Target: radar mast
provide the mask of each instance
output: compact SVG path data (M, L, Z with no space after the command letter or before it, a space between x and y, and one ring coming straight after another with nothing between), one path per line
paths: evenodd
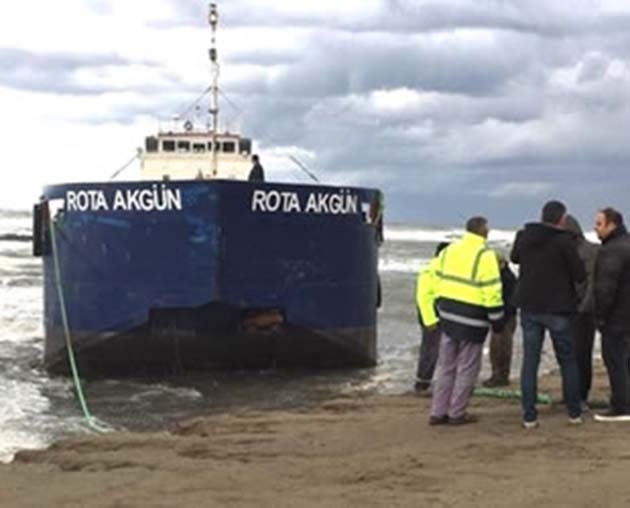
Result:
M217 149L219 122L219 106L218 99L219 89L218 85L219 75L219 68L216 44L216 34L218 22L218 11L216 3L210 3L209 8L209 14L208 19L211 30L211 43L209 51L209 56L211 64L211 83L209 99L210 103L208 111L211 117L212 122L211 126L212 130L212 176L216 176L218 171L217 166Z

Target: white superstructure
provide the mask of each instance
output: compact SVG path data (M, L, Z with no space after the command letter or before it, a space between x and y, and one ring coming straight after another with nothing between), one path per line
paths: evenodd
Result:
M143 179L193 179L197 178L210 179L214 178L227 179L247 179L252 166L251 157L251 140L231 133L196 132L191 130L180 132L162 132L155 136L150 136L145 139L145 148L141 156L141 169Z

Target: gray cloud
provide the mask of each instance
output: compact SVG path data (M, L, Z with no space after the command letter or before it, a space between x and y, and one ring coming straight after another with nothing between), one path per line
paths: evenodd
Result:
M100 15L109 15L113 14L114 10L113 6L111 2L107 0L84 0L86 5L94 12Z
M414 0L380 0L376 13L371 12L368 3L365 8L349 16L336 16L332 13L324 13L315 8L309 13L305 8L298 12L285 6L282 2L260 2L256 0L232 0L219 5L221 20L227 27L293 27L320 28L324 26L351 32L385 32L410 33L442 31L457 29L482 29L506 31L550 37L582 36L592 34L604 34L627 33L630 28L630 14L611 14L597 11L597 4L590 0L574 0L570 2L550 2L546 0L481 0L474 1ZM177 19L160 22L160 26L203 26L205 22L205 7L194 0L171 0L180 14Z
M367 35L351 37L345 34L323 32L311 45L299 63L288 67L281 77L269 84L284 94L319 96L338 95L367 92L375 89L404 87L478 95L494 93L509 79L517 75L523 67L525 56L515 51L509 52L497 46L488 48L483 52L476 51L475 45L434 43L393 35Z
M99 83L85 83L77 76L77 72L83 70L91 70L98 71L104 69L118 68L122 69L129 66L141 66L154 71L158 71L163 79L175 84L179 79L167 71L160 71L159 66L152 62L146 60L140 61L132 61L114 54L48 53L41 53L12 48L0 48L0 65L3 70L0 76L0 85L13 89L69 95L92 95L112 92L112 84L107 82ZM147 84L141 86L143 91L155 92L164 86Z
M420 221L430 213L452 221L477 209L501 218L497 221L508 226L525 219L518 210L529 210L534 219L543 200L559 197L584 216L603 203L623 202L618 183L630 184L626 176L630 153L624 134L630 129L629 73L630 39L616 31L626 20L617 20L612 34L605 34L606 19L574 21L570 38L554 38L552 29L506 33L504 25L491 32L496 42L485 47L475 46L467 50L451 44L447 49L432 47L421 36L367 33L350 36L336 30L320 30L321 40L313 39L299 62L288 66L280 77L259 87L256 97L248 99L251 115L267 119L261 140L265 145L292 144L314 151L322 174L333 180L341 174L362 175L359 182L382 186L395 204L387 209L396 218ZM399 109L377 111L369 107L369 95L378 89L391 90L404 87L421 95L421 100ZM255 127L257 120L252 118L244 124ZM455 211L448 203L457 203Z
M488 213L495 224L511 225L537 216L541 202L552 197L563 198L582 220L589 220L590 211L604 204L623 204L629 183L630 145L626 140L630 124L630 15L598 12L593 1L553 2L542 0L383 0L375 13L366 8L340 17L317 9L292 10L279 2L233 0L221 4L221 30L263 27L300 30L300 45L262 51L254 38L246 50L220 52L229 56L223 61L225 93L239 106L236 110L224 101L221 109L228 118L238 117L244 133L255 138L263 148L293 146L317 154L312 163L324 181L342 181L383 187L389 200L387 211L392 218L425 222L459 222L464 215ZM162 85L153 85L149 79L134 91L154 98L140 106L121 104L90 120L128 122L139 115L173 110L200 91L197 76L183 82L152 62L130 62L115 55L46 55L8 49L0 50L0 85L73 94L102 93L112 85L83 85L75 79L77 70L146 65L150 71L163 74ZM206 29L204 6L195 0L173 0L178 18L152 25L165 29L184 26ZM93 8L107 14L108 3L103 0L93 0ZM224 70L241 67L257 71L230 74Z
M227 61L228 64L248 64L260 66L266 66L289 65L295 64L299 62L301 57L300 52L298 48L280 48L268 49L263 51L252 48L247 50L232 54Z

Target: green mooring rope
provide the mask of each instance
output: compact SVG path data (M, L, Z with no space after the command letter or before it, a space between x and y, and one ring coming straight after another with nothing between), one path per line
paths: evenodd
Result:
M481 396L498 398L503 399L521 399L523 394L518 390L514 390L498 388L494 388L476 387L473 392L475 396ZM538 394L536 403L549 405L552 403L552 399L550 395L546 394Z
M108 428L98 423L96 418L90 413L82 388L71 341L67 315L63 290L61 282L61 274L59 264L56 237L55 224L52 216L50 219L50 232L57 289L67 351L76 393L86 421L89 427L98 432L108 432Z

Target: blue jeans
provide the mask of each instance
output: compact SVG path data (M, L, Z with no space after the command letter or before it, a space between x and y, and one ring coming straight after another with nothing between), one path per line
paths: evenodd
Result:
M577 364L574 349L573 333L570 319L568 315L529 312L521 310L521 324L523 332L523 360L521 374L521 385L523 414L524 421L535 421L537 417L536 403L537 397L537 378L542 348L546 330L549 330L553 344L556 358L561 370L563 393L570 418L575 418L581 414Z

